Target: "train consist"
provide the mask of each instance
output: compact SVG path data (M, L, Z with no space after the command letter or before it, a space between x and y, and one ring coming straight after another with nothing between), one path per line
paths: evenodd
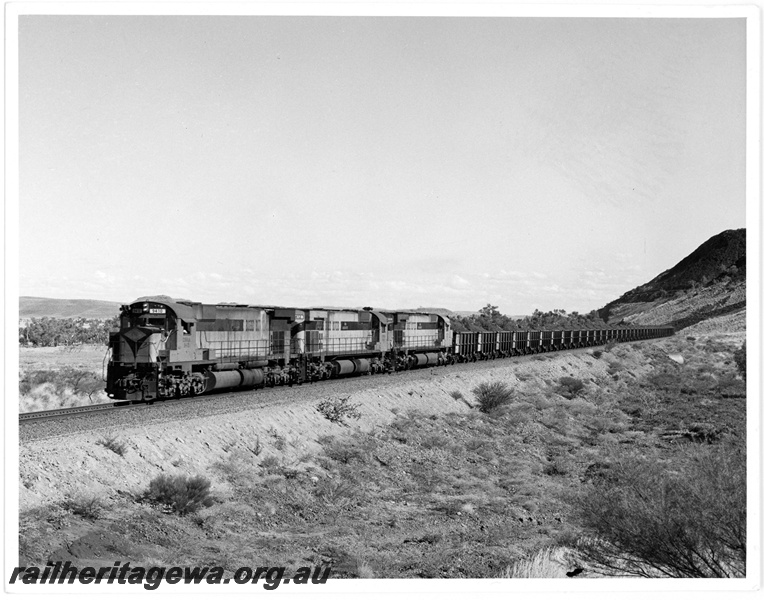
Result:
M199 395L218 390L295 384L351 375L386 373L414 368L600 345L613 341L629 341L673 335L673 328L663 327L552 331L453 332L448 316L436 313L379 311L368 307L361 310L320 308L297 309L280 307L180 302L139 301L121 308L119 331L111 333L106 393L115 400L150 401Z

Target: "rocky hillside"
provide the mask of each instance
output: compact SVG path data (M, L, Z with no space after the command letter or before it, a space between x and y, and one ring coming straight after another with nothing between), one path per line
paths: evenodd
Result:
M725 231L711 238L672 268L662 273L649 282L630 291L601 309L598 313L611 324L623 322L637 324L670 324L680 329L711 318L745 315L746 269L746 229ZM733 322L744 325L744 318L735 318Z

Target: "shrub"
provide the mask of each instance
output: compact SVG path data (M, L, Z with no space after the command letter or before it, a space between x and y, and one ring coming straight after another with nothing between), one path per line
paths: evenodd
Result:
M100 439L96 443L101 445L110 450L116 454L122 457L126 454L127 450L127 445L123 442L118 440L117 436L111 436Z
M105 508L103 501L97 496L93 495L91 496L80 496L73 498L68 498L62 502L62 507L69 512L87 519L93 520L97 519Z
M478 385L473 391L480 406L480 411L486 413L490 413L500 406L507 404L512 401L515 392L504 382L485 382Z
M213 467L223 474L227 481L233 484L245 484L251 479L254 472L254 468L249 456L244 451L236 451L228 455L224 459L214 463Z
M272 474L277 473L281 469L283 465L281 460L274 456L267 456L260 461L259 466L262 469L267 473Z
M315 497L325 505L333 507L342 507L346 506L352 501L355 496L354 486L350 482L326 478L322 478L316 484L314 491Z
M744 342L741 348L735 351L733 355L733 358L737 367L738 371L744 380L746 380L746 343Z
M286 448L286 438L277 431L274 427L269 427L268 433L273 439L273 444L277 451L282 451ZM258 440L259 443L259 437Z
M647 458L630 459L608 469L607 477L595 479L577 504L580 520L591 535L579 541L578 548L585 557L607 573L624 573L645 577L665 576L674 577L745 577L746 543L746 482L745 457L741 448L726 444L717 446L690 446L685 451L682 464L673 465L671 470L659 468L654 461Z
M584 388L584 383L579 379L571 377L561 377L559 380L559 384L556 390L557 393L568 399L574 398L582 392Z
M322 446L324 454L332 460L344 464L350 464L351 462L366 463L376 450L376 441L372 438L365 435L356 435L349 438L338 440L332 436L322 436L317 440Z
M608 374L614 377L619 373L625 369L624 365L618 361L614 361L610 363L610 364L607 370Z
M211 482L203 477L170 476L163 474L151 480L146 496L147 499L170 506L173 511L181 515L192 513L203 506L207 507L212 505L213 501L210 495Z
M347 425L345 421L348 418L357 420L361 418L361 413L357 410L360 404L351 404L348 397L343 397L339 398L330 398L322 400L316 407L316 410L324 416L328 421L341 425Z

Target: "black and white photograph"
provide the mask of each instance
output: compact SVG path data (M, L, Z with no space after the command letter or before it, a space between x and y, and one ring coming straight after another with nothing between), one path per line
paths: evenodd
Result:
M137 593L439 595L636 592L686 595L761 592L760 402L761 250L761 9L754 4L616 6L416 3L23 3L6 3L5 401L5 590L9 593Z

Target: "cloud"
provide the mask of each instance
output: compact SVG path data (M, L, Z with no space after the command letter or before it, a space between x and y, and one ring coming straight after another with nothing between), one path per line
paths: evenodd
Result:
M472 286L471 285L470 282L466 279L458 275L453 275L450 281L451 287L458 289L466 289Z

